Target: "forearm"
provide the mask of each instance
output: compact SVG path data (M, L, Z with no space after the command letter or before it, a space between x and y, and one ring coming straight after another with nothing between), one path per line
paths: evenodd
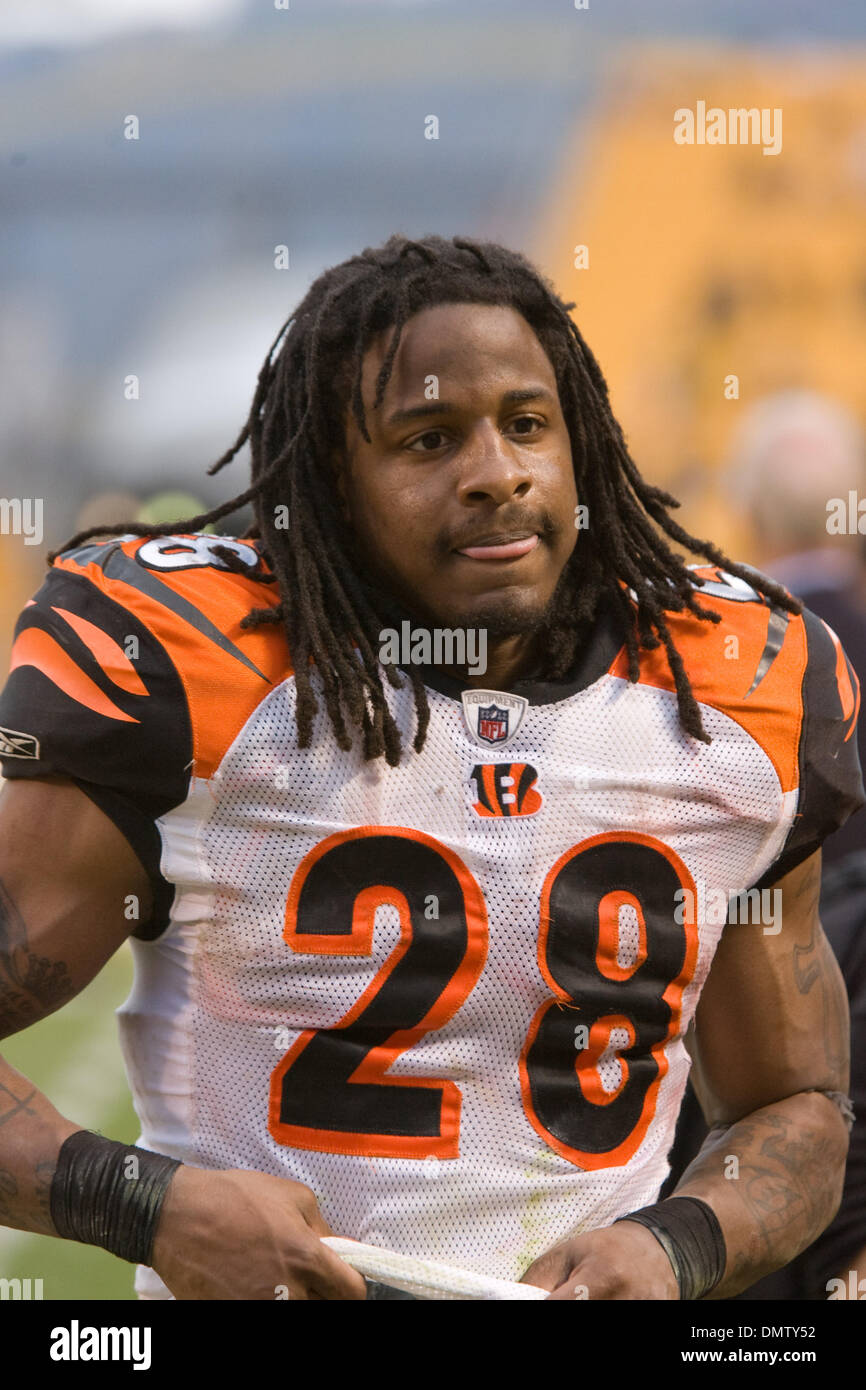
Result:
M0 795L0 1042L54 1014L85 987L128 935L130 925L123 913L130 894L137 899L146 922L152 899L148 877L119 831L78 788L49 778L44 781L6 781ZM56 1235L50 1213L50 1190L60 1150L67 1137L84 1127L63 1117L32 1083L0 1056L0 1225Z
M714 1299L730 1297L787 1263L810 1244L833 1219L841 1199L848 1142L848 1129L835 1104L818 1091L794 1095L755 1111L726 1129L715 1128L671 1196L693 1196L708 1202L722 1227L727 1253L724 1277L709 1296Z
M27 1078L13 1068L0 1056L0 1225L45 1234L56 1234L50 1215L50 1190L60 1148L68 1136L83 1127L65 1119Z

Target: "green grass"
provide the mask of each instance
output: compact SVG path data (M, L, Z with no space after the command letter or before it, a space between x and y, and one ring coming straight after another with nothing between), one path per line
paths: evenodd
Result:
M139 1129L125 1077L113 1011L128 996L133 969L130 949L124 946L89 987L57 1014L1 1044L5 1059L25 1074L69 1118L112 1138L130 1142L138 1137ZM134 1267L95 1247L0 1228L0 1277L42 1279L44 1299L132 1300Z

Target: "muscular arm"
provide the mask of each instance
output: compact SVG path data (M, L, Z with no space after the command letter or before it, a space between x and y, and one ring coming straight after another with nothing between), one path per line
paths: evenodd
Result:
M80 992L124 940L132 926L123 911L130 895L139 897L139 921L146 922L151 910L151 891L145 871L119 829L73 784L60 779L8 782L0 795L0 1039L39 1020ZM284 1287L292 1298L365 1299L365 1281L321 1243L320 1236L332 1233L319 1212L316 1196L303 1184L257 1172L200 1169L183 1164L175 1172L161 1207L153 1247L152 1264L175 1296L184 1299L270 1299ZM0 1058L0 1224L56 1235L50 1212L50 1191L62 1144L82 1126L67 1119L24 1077Z
M712 1132L672 1195L700 1197L712 1207L722 1227L728 1252L725 1275L710 1297L729 1297L785 1264L811 1243L835 1216L841 1197L849 1132L836 1106L821 1091L848 1092L848 1005L843 979L818 917L821 854L816 854L780 881L782 896L781 930L773 936L756 924L728 924L695 1014L693 1082Z
M138 895L141 921L146 921L151 909L151 892L146 873L122 834L76 786L59 778L5 783L0 798L0 1039L10 1036L60 1008L94 977L136 924L125 917L124 904L129 894ZM26 1230L53 1233L49 1207L50 1186L60 1145L81 1126L66 1119L29 1081L0 1057L0 1223Z

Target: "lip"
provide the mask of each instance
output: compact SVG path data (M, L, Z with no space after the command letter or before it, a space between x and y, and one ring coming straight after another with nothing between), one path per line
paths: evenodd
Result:
M538 533L531 533L527 535L509 537L491 536L470 546L458 549L457 553L473 560L492 561L516 559L528 554L535 549L539 541Z

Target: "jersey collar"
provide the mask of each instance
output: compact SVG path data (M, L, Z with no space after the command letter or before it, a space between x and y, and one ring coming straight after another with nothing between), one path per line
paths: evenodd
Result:
M602 600L595 620L570 669L560 681L549 681L530 677L518 680L501 689L507 692L525 697L533 705L553 704L567 699L592 685L608 671L626 642L621 614L611 599ZM463 692L474 688L471 683L450 676L437 667L418 665L411 668L398 664L399 669L408 674L413 668L419 674L424 685L459 703Z

